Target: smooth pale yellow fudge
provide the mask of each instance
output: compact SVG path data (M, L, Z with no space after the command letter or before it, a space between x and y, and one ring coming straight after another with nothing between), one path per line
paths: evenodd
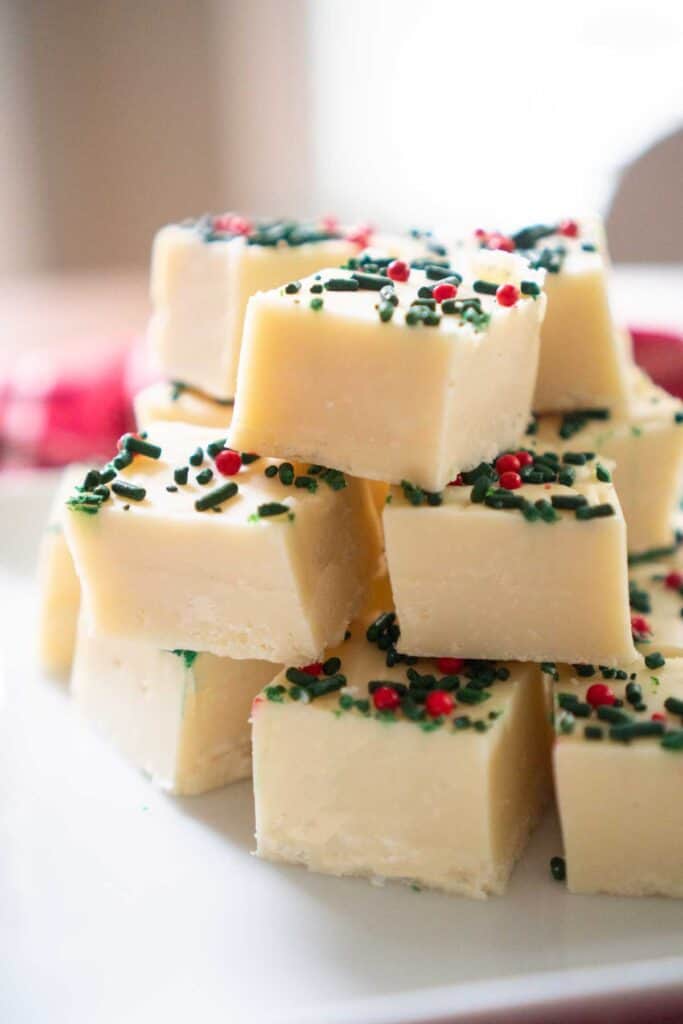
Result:
M386 265L355 260L356 269L327 270L286 287L259 294L250 299L245 325L239 382L231 435L233 444L284 456L296 456L327 464L365 478L395 482L408 479L432 491L443 487L455 474L515 442L527 425L538 355L538 333L545 309L541 272L532 271L522 258L491 252L485 280L464 276L441 261L422 270L412 266L408 282L392 281L385 275ZM494 292L505 283L528 290L511 306L500 305ZM440 302L430 297L439 288L455 286L458 297Z
M423 660L407 664L397 653L395 616L385 612L370 625L354 623L350 638L331 653L323 665L287 669L256 699L252 714L257 853L267 859L305 865L311 870L336 875L361 875L375 880L394 879L476 898L503 892L511 871L539 817L550 790L550 759L547 738L547 710L538 666Z
M80 587L63 531L64 505L68 496L87 471L85 466L75 464L67 467L63 472L40 544L38 568L38 658L42 669L50 675L66 677L71 669L75 642L80 600Z
M629 586L633 634L638 648L644 656L654 650L673 656L683 656L683 577L677 559L671 558L664 561L647 562L629 567Z
M537 412L574 410L584 408L606 407L622 412L627 403L629 354L622 335L612 322L607 291L608 256L603 226L595 217L557 224L532 225L513 233L507 242L532 261L532 265L546 270L547 313L541 331L541 350L533 407ZM484 246L495 245L500 236L479 233L478 243Z
M536 458L523 468L499 472L488 462L461 476L463 484L429 495L410 484L392 488L383 516L388 570L401 629L401 649L412 654L537 661L550 660L617 664L636 657L630 630L625 523L607 465L578 453Z
M593 676L579 676L571 667L555 670L553 685L555 708L554 776L566 857L568 889L577 893L607 893L634 896L664 895L683 898L683 806L680 797L683 780L683 659L666 660L659 658L634 673L622 671L620 679L595 669Z
M535 427L536 433L525 442L538 449L593 451L614 461L614 479L626 521L629 553L639 553L672 545L674 537L674 515L677 504L683 460L683 403L652 383L642 371L634 367L629 372L629 406L625 416L613 417L608 409L587 409L561 416L551 415L539 417Z
M296 467L246 454L236 475L222 476L220 467L235 458L222 450L221 440L204 428L174 423L151 424L146 441L128 435L99 488L74 492L65 519L66 534L82 585L86 615L93 632L144 641L161 649L183 648L238 658L256 658L278 662L314 659L329 644L338 641L363 600L367 583L375 572L379 548L378 518L366 484L321 467Z
M235 660L187 650L162 651L144 643L88 634L85 622L80 625L72 678L72 693L80 709L114 742L131 761L147 773L160 787L177 794L197 794L251 776L251 746L248 720L252 699L279 669L273 663L254 660Z
M163 421L180 422L204 426L228 429L232 419L233 406L231 402L217 400L177 382L158 382L138 392L133 400L136 423L139 430L145 429L151 423Z
M250 226L242 218L225 215L163 227L154 240L151 273L151 297L154 311L149 330L149 343L158 368L168 378L181 381L219 399L234 398L245 306L252 293L285 283L293 278L307 275L324 266L340 264L359 251L359 245L320 225L288 221L259 221Z

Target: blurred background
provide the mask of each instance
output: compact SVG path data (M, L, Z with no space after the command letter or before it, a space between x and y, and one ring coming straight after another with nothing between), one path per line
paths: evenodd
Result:
M45 431L35 427L37 401L46 388L76 372L97 374L143 329L147 315L146 275L151 238L160 224L206 211L237 210L251 214L301 216L334 213L348 222L369 221L384 227L426 226L512 228L523 222L599 211L607 217L612 256L617 264L660 264L648 297L626 267L619 280L619 315L651 325L681 327L675 280L683 283L683 117L683 5L677 0L577 0L565 5L529 0L467 4L448 0L0 0L0 210L4 244L0 249L0 391L30 396L2 413L5 450Z

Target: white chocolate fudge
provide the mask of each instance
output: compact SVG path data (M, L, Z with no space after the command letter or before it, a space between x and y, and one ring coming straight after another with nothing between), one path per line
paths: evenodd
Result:
M408 281L391 280L392 266L355 260L356 269L327 270L286 287L255 295L248 304L231 443L283 457L299 457L333 466L358 476L397 483L406 478L433 492L441 488L459 472L515 442L527 425L537 364L539 328L545 309L541 272L530 270L526 260L496 252L488 264L486 280L467 277L440 262L423 270L410 266ZM502 301L512 300L513 305L501 305L495 293L503 285Z
M629 568L629 589L634 640L640 652L645 655L654 650L673 656L683 656L683 576L677 559L671 558L664 561L640 563Z
M76 464L67 467L63 472L51 509L40 546L38 568L38 657L41 668L48 674L63 678L67 677L72 664L80 602L80 586L63 531L64 503L76 484L82 479L87 470L84 466Z
M533 661L548 660L618 664L635 658L630 626L625 523L607 465L582 453L535 456L524 450L478 466L440 493L428 494L410 484L392 488L383 516L388 570L401 629L401 649L411 654Z
M561 416L541 416L535 425L536 433L527 439L529 445L539 449L593 451L615 462L613 478L625 516L629 553L639 553L670 546L674 537L674 514L677 505L683 459L683 403L653 384L643 372L634 367L630 371L629 409L625 415L614 418L608 409L586 409Z
M554 775L565 850L568 888L574 893L607 893L634 896L662 895L683 898L683 807L680 796L683 773L683 660L649 656L653 667L643 666L635 672L620 671L619 678L589 666L592 675L578 675L573 668L560 668L554 672L555 727Z
M149 341L155 361L163 374L223 400L234 397L245 307L248 299L253 293L285 283L291 279L310 274L322 266L340 264L360 250L357 243L319 225L280 221L248 223L241 217L223 215L161 228L154 241L151 274L151 296L154 311L149 330Z
M233 406L231 402L214 399L182 384L174 382L158 382L143 389L136 394L133 401L137 430L143 430L155 422L179 422L228 430L232 419Z
M67 537L82 585L86 615L93 632L146 642L161 649L183 648L237 658L255 658L278 662L315 659L328 644L338 642L363 600L367 583L375 572L379 548L378 518L366 484L322 467L298 467L224 449L221 438L203 428L174 423L151 424L146 440L128 434L122 441L122 450L104 470L101 485L73 493L65 520Z
M398 632L393 614L384 612L366 631L366 621L352 625L350 638L331 653L323 665L287 669L256 699L252 714L257 853L267 859L305 865L311 870L336 875L360 875L376 880L393 879L476 898L503 893L511 871L539 817L550 790L547 711L538 667L475 662L401 660L394 643Z
M269 661L235 660L187 650L162 651L144 643L88 634L84 621L79 630L72 680L72 693L81 710L135 764L163 788L175 794L199 794L251 775L251 746L248 720L252 699L279 669Z
M509 246L532 260L532 264L546 270L547 313L541 331L541 350L533 407L537 412L574 410L584 408L605 407L622 412L627 402L629 352L622 335L612 322L607 291L608 258L603 226L595 217L546 225L540 224L526 227L505 238L499 235L477 232L477 242L484 247L502 244Z

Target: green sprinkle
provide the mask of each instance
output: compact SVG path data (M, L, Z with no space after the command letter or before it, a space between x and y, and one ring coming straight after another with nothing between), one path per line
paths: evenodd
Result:
M458 701L468 704L478 704L490 698L491 694L487 691L474 688L471 686L460 687L458 691Z
M597 478L600 482L609 483L612 479L611 474L608 469L604 467L601 463L597 463L596 468L596 474Z
M587 505L587 498L582 495L562 495L556 494L551 497L552 508L564 510L576 510Z
M352 272L351 277L356 280L358 287L362 290L370 290L379 291L384 287L391 283L390 278L385 275L372 274Z
M683 700L673 697L669 697L664 701L664 706L666 710L673 714L683 716Z
M559 681L559 673L557 669L556 663L552 662L541 662L540 666L543 673L551 676L555 681Z
M560 856L553 856L550 860L550 870L552 878L556 881L561 882L566 880L566 863L564 858Z
M660 652L651 652L645 656L644 660L648 669L656 669L665 665L665 659Z
M157 459L161 456L162 450L160 446L156 445L137 437L133 434L125 434L121 440L121 445L124 450L132 453L142 455L153 459Z
M565 464L582 466L586 464L587 460L585 453L573 452L567 452L563 454L562 460Z
M272 478L278 475L278 465L269 465L264 471L264 475L268 478Z
M300 291L302 286L300 281L294 281L287 284L284 289L286 294L295 294Z
M639 684L632 682L628 682L625 691L626 698L629 703L634 706L641 704L642 700L642 690Z
M206 451L211 458L215 458L225 447L227 438L221 438L207 444Z
M71 511L77 511L89 515L95 515L99 510L104 500L102 496L91 492L81 492L74 495L67 500L66 505Z
M576 518L580 520L592 520L590 519L609 517L615 515L615 507L610 503L597 504L599 505L581 507L576 510Z
M179 485L183 485L187 484L189 472L189 468L186 466L178 468L174 470L174 482Z
M337 657L332 657L323 662L323 673L328 676L338 673L341 666L341 660Z
M132 452L122 451L111 461L116 470L121 470L131 465L133 458Z
M289 462L283 462L278 469L278 476L281 483L286 486L292 485L294 478L294 466Z
M305 475L299 475L294 478L294 487L301 489L305 489L312 493L316 493L318 486L318 482L314 477Z
M474 503L483 503L490 486L491 486L491 480L485 476L480 476L474 483L470 495L470 500Z
M535 248L540 240L555 234L557 230L556 226L552 226L541 224L535 224L523 228L514 233L511 237L517 249L531 249Z
M286 513L290 512L289 506L276 502L272 502L259 505L257 511L259 517L262 518L274 517Z
M629 742L633 739L660 736L665 732L664 723L648 721L650 722L637 722L612 726L609 731L610 739L622 742Z
M128 482L117 480L111 484L112 491L121 497L135 501L142 501L146 496L146 491L144 487L138 486Z
M323 309L324 302L322 298L317 297L312 299L309 304L312 311L319 311Z
M481 280L475 280L472 285L474 291L481 294L496 295L499 285Z
M323 286L319 283L315 283L310 287L309 291L313 294L321 294L323 291Z
M242 462L245 465L250 465L259 460L261 456L255 453L247 452L240 453Z
M191 669L195 661L198 656L198 652L186 649L174 649L171 653L182 658L186 669Z
M218 506L224 502L234 497L238 491L238 487L237 483L231 481L216 488L195 501L194 506L197 511L204 511Z
M390 321L392 319L394 312L394 306L391 302L385 301L381 301L378 307L378 313L380 321L385 323Z
M197 467L201 465L203 461L204 455L203 449L199 446L190 456L188 461L193 467Z
M353 278L340 277L338 278L331 278L326 281L324 287L330 291L357 291L359 288L359 282Z
M584 727L584 737L588 740L602 740L604 735L603 730L600 726L594 725L588 725Z
M284 686L280 685L271 686L266 687L265 694L268 700L274 702L283 703L286 690Z
M683 729L679 730L671 730L665 733L660 743L661 746L665 749L673 751L683 751Z
M607 705L599 705L596 712L599 719L614 725L626 724L632 722L632 718L627 712L615 707Z
M452 283L457 286L462 283L462 276L458 273L447 267L434 264L429 264L424 267L425 276L430 280Z
M197 483L203 485L209 483L213 477L213 471L210 467L206 467L197 474L196 479Z
M521 281L520 288L521 293L535 298L539 296L541 291L540 287L536 282L528 281Z

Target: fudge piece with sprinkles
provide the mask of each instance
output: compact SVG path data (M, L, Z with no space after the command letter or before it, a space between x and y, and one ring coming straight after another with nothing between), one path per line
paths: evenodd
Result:
M635 657L630 625L625 524L608 465L589 452L535 453L521 448L459 475L443 492L427 493L408 482L392 488L383 514L388 569L401 628L401 642L411 654L523 660L594 661L607 664L626 662Z
M99 634L141 639L161 649L184 648L237 658L256 658L279 662L316 658L328 644L338 642L363 601L367 584L376 569L380 542L377 516L367 484L321 466L294 465L224 448L224 438L199 427L171 422L152 425L149 436L125 435L119 453L103 470L91 471L69 501L65 520L67 537L82 585L85 610L90 626Z
M683 403L653 384L641 370L633 367L629 371L628 411L622 416L613 416L608 408L596 408L540 417L530 428L535 432L527 438L529 445L539 449L552 448L559 452L570 449L591 450L615 462L613 477L626 521L629 553L640 553L672 545L674 537L673 517L677 502L683 457Z
M596 217L526 226L509 235L483 231L476 232L474 242L484 251L501 249L523 253L534 265L546 271L547 312L541 331L541 349L533 408L540 412L606 407L616 411L623 410L627 404L629 354L622 335L615 327L610 312L607 290L608 259L604 230Z
M554 746L554 775L565 850L568 888L575 893L607 893L634 896L662 895L683 898L683 808L680 797L683 774L683 659L668 660L655 651L637 671L612 670L590 665L563 667L545 666L554 696L556 742Z
M83 714L96 725L131 762L144 771L156 784L173 793L193 795L251 776L251 754L249 712L254 696L280 669L269 661L237 660L189 650L160 650L146 643L88 634L85 622L80 622L72 678L72 695Z
M432 491L442 488L460 469L470 467L516 441L527 425L537 365L539 328L544 315L543 271L533 271L521 257L496 252L488 263L486 279L475 278L441 260L356 259L344 270L327 269L311 277L253 297L248 304L231 443L285 457L295 456L327 464L361 477L397 483L406 478Z
M40 544L38 567L38 658L41 668L47 673L56 677L67 678L72 664L80 603L80 586L64 534L63 523L66 499L87 472L87 466L74 464L67 467L63 471Z
M149 328L150 345L158 367L166 377L183 382L222 400L234 397L244 313L247 300L254 293L311 273L322 266L340 264L368 244L369 234L356 235L340 232L336 225L289 220L251 221L232 213L166 226L159 231L153 245L151 276L151 295L154 313Z
M305 865L311 870L336 875L358 875L377 880L392 879L472 897L501 894L550 793L550 762L546 707L539 667L443 658L431 660L401 657L395 647L398 631L394 613L385 612L352 626L350 637L318 664L287 668L256 700L252 711L257 853L267 859Z
M142 431L155 422L180 422L228 430L232 419L233 406L231 401L214 399L179 382L158 382L143 389L134 396L133 402L137 428Z
M663 652L668 656L683 656L683 576L678 565L678 559L672 558L663 561L645 562L629 567L629 590L633 636L639 650L644 656L653 651Z

